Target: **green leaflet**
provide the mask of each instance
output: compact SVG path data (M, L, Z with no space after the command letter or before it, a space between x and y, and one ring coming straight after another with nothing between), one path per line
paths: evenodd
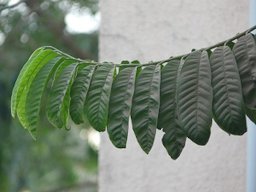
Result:
M134 60L130 62L126 60L122 61L121 64L122 64L119 68L120 71L126 68L132 66L130 65L134 65L134 68L136 66L137 70L136 68L137 73L136 71L136 78L138 76L142 69L142 67L137 65L140 65L140 62L138 60Z
M112 86L110 99L109 114L108 126L107 129L110 139L115 146L119 148L125 148L127 140L129 119L132 102L133 92L134 94L134 88L136 73L136 67L128 67L121 70L114 81Z
M171 60L161 71L160 102L160 106L158 120L158 128L162 128L165 133L162 139L162 142L166 149L168 153L173 159L177 159L181 153L185 145L186 136L183 130L180 126L177 120L176 94L178 74L178 70L180 62L179 60Z
M204 145L208 142L210 135L210 130L212 122L212 97L211 76L211 72L210 65L207 52L205 51L202 52L198 51L193 52L187 57L181 70L177 90L177 99L178 113L179 121L181 126L184 130L188 138L189 138L194 142L200 145Z
M238 41L235 45L233 49L237 63L238 68L241 78L243 93L245 101L245 103L248 108L255 109L256 107L256 99L255 101L256 93L255 85L256 75L256 46L255 41L252 35L253 34L248 34L238 39Z
M80 124L84 122L85 121L84 114L84 108L85 102L91 81L92 77L95 67L94 65L88 65L86 66L82 65L80 66L79 67L78 72L75 80L72 86L70 96L71 94L70 109L70 115L72 119L76 124Z
M109 101L112 83L115 69L115 66L112 64L107 64L107 63L98 67L94 73L92 80L91 86L90 86L86 102L85 111L85 113L89 122L93 128L94 128L98 131L105 131L107 124L108 117Z
M55 73L60 72L61 68L61 72L59 76L55 78L51 89L47 103L47 115L48 119L54 126L58 128L62 128L63 127L68 128L67 122L68 120L70 101L70 89L75 77L78 63L73 63L75 62L71 60L67 60L60 65L63 65L67 67L64 68L60 67L59 67ZM68 63L70 64L67 66L67 62Z
M241 135L245 133L247 129L246 127L245 114L243 107L243 99L242 92L241 83L234 55L230 48L227 46L223 46L215 49L210 58L212 75L213 97L213 113L214 119L219 126L225 131L230 134Z
M58 66L63 60L61 57L56 57L58 58L53 59L50 61L40 70L32 83L27 95L26 99L22 108L25 110L25 118L27 121L28 130L33 137L34 138L36 138L36 131L39 119L39 115L41 104L42 97L48 82L52 75L55 71Z
M244 101L246 109L246 113L249 118L254 122L256 123L256 117L255 113L256 107L256 80L256 44L253 35L249 33L244 36L240 37L237 42L234 46L233 50L236 60L239 72L242 85L242 89Z
M16 113L16 111L20 102L20 100L24 100L24 98L22 99L21 97L25 96L27 93L30 85L33 80L40 69L52 59L58 55L58 54L52 51L53 50L44 49L44 47L43 47L34 51L30 58L29 59L23 67L16 81L12 92L11 101L11 112L13 117L15 117ZM19 120L23 121L22 119Z
M148 66L144 68L138 77L135 84L135 90L132 103L131 117L132 119L133 129L137 139L142 149L147 153L151 150L154 140L156 131L159 109L160 101L159 103L160 87L160 82L161 78L160 71L160 65L152 66Z
M245 112L247 116L250 120L256 124L256 109L250 109L247 107L245 107Z
M31 85L34 81L35 78L38 73L44 66L48 64L49 60L50 62L52 58L53 60L53 55L56 56L58 56L50 52L50 53L40 60L38 64L37 61L39 60L37 60L40 55L33 61L31 61L31 65L29 66L33 72L34 73L29 74L29 73L26 75L30 75L30 78L26 80L26 78L24 79L26 82L26 84L24 88L20 94L22 94L17 97L18 99L17 115L19 119L19 120L23 127L27 129L29 126L29 122L26 115L26 109L27 95L31 87Z

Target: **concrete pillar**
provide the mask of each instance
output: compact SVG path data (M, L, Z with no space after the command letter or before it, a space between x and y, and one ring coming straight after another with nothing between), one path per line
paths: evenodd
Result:
M209 0L120 0L101 0L100 5L102 16L100 34L100 61L110 61L119 62L123 59L133 60L138 59L143 62L153 60L159 60L175 55L189 52L193 48L202 48L226 39L247 28L249 15L249 2L245 0L217 0L213 1ZM150 154L146 155L139 147L132 130L130 129L127 149L122 150L114 148L105 132L101 137L99 191L104 192L197 192L241 192L246 190L246 135L241 137L228 135L213 124L211 137L207 146L200 147L187 140L186 147L178 160L174 161L167 154L161 142L162 133L158 131L154 146Z

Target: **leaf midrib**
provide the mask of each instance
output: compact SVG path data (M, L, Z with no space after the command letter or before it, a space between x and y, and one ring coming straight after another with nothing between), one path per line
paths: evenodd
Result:
M106 88L106 83L107 85L106 81L109 77L109 74L112 73L113 68L111 68L108 72L107 74L104 82L105 82L102 88L101 89L99 96L99 104L98 104L96 109L97 113L95 114L97 114L97 118L100 119L102 118L99 118L99 112L101 107L102 109L101 105L102 101L102 98L103 92L107 91L105 90ZM111 90L112 85L111 83L110 88ZM97 121L98 123L97 124L99 125L99 121Z

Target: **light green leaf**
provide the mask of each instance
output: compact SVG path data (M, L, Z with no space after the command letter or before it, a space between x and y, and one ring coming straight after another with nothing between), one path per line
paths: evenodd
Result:
M55 127L60 128L64 128L62 127L68 128L67 122L68 120L70 101L70 89L75 77L78 63L73 63L75 62L71 60L67 60L61 64L66 66L65 68L58 68L58 69L60 73L60 69L62 70L59 76L60 77L55 78L53 85L50 91L49 97L47 103L47 115L48 119ZM67 63L69 63L68 67L67 65L66 67Z
M23 67L16 81L12 92L11 101L11 112L13 117L15 117L18 106L21 99L22 95L26 95L31 84L31 83L40 69L52 59L58 56L58 54L51 50L47 49L46 49L42 48L40 48L35 51L34 52L26 63ZM24 90L26 92L23 94Z
M159 109L160 101L159 103L160 87L160 82L161 78L160 71L160 65L152 66L148 66L144 68L138 77L135 84L135 91L132 104L131 118L132 118L133 129L137 139L142 149L147 153L151 150L154 140L156 131Z
M187 57L181 70L177 90L177 99L178 113L179 121L181 126L184 130L188 138L189 138L194 142L200 145L204 145L208 142L210 135L210 130L212 122L212 95L211 78L211 74L210 65L207 52L205 51L202 52L198 51L193 52Z
M94 73L92 80L91 85L89 89L88 96L86 101L85 112L87 118L92 127L96 129L98 131L105 131L107 124L108 117L109 101L112 83L114 74L115 68L113 64L107 64L107 63L98 67Z
M177 159L181 153L185 145L186 136L183 130L180 126L177 120L177 107L176 98L177 88L178 74L178 70L180 62L179 60L172 60L167 64L165 65L161 71L161 76L160 103L160 107L158 119L158 128L162 128L165 133L162 139L162 142L166 149L168 153L173 159Z
M24 106L20 107L24 110L24 112L27 128L33 138L36 138L36 130L38 125L40 109L43 93L50 79L58 66L63 60L61 57L56 57L58 58L53 59L46 64L38 73L32 83L28 91L27 96L25 96Z
M72 86L70 96L71 94L70 111L70 115L72 119L76 124L80 124L84 122L85 121L84 112L84 107L87 95L91 81L92 77L95 67L94 65L82 65L80 66L79 67L78 72L75 80Z
M134 92L134 88L136 73L136 67L129 67L122 69L117 76L113 83L110 99L109 114L108 127L107 129L110 139L115 146L119 148L125 148L127 140L129 119L132 101L133 94Z

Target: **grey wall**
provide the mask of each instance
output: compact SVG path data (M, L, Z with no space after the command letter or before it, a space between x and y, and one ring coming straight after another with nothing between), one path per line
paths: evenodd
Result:
M100 57L102 61L110 61L119 62L123 59L138 59L144 61L163 59L175 55L188 52L193 48L205 47L232 36L248 27L249 7L247 0L192 0L100 0L102 17L100 33ZM188 192L245 192L246 158L246 136L241 137L229 136L213 124L211 137L207 146L203 147L197 146L188 140L185 148L179 159L174 161L168 156L161 143L162 134L158 132L153 149L149 155L144 154L137 143L134 134L130 131L127 150L115 149L105 133L101 136L99 191L104 192Z

